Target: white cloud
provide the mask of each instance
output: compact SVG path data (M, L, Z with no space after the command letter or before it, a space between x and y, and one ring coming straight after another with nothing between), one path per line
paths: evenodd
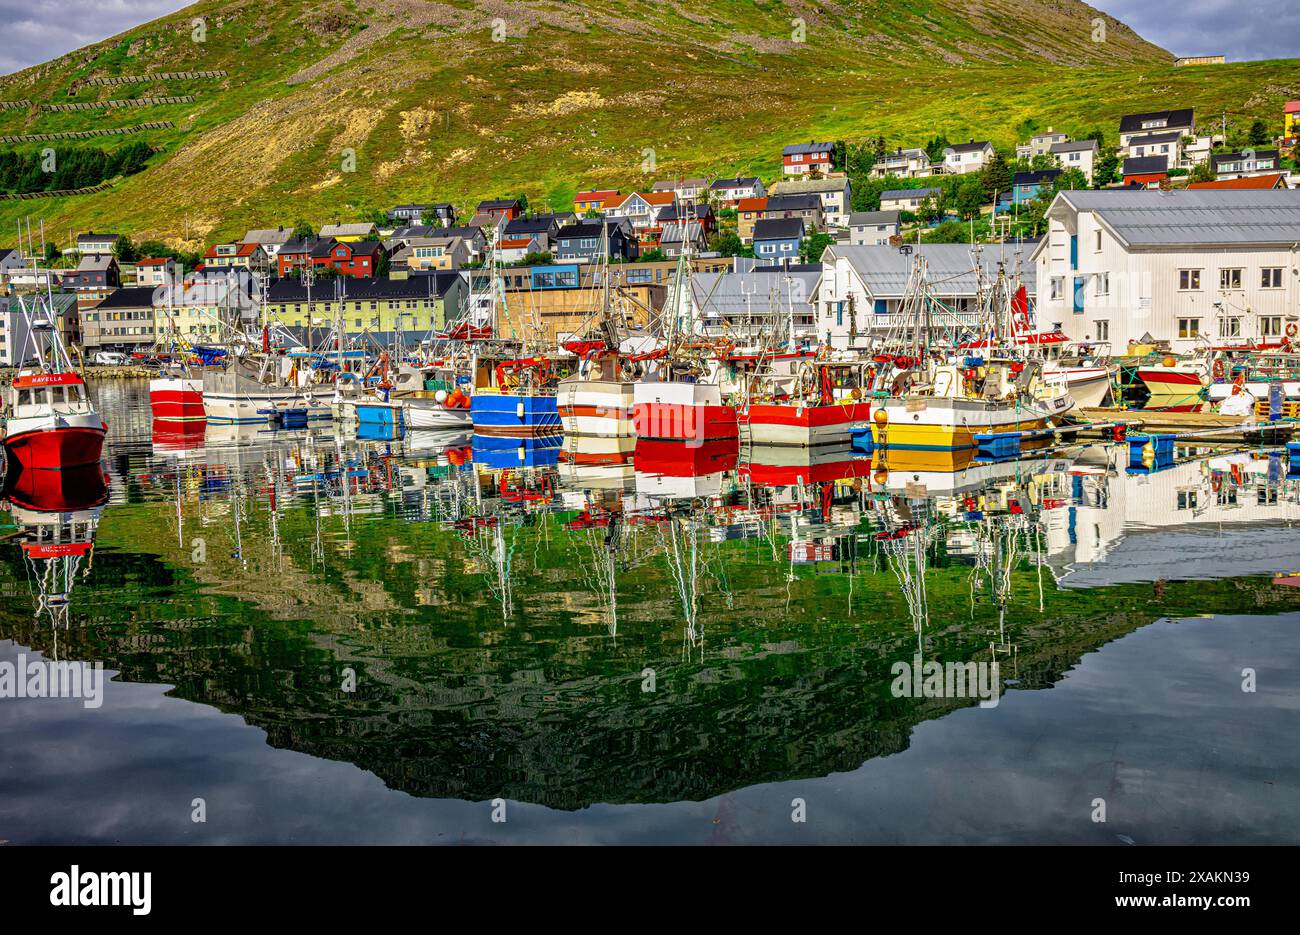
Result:
M1296 53L1295 37L1300 34L1300 6L1292 0L1271 0L1244 4L1235 0L1182 0L1174 11L1169 4L1152 3L1147 0L1090 0L1092 5L1122 21L1143 37L1177 55L1225 54L1229 61L1238 61L1294 57Z
M0 23L4 23L4 40L0 45L0 74L7 74L44 62L81 47L104 39L190 5L184 0L0 0Z

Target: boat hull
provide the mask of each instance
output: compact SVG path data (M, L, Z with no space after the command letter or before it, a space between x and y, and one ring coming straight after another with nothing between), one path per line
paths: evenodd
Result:
M207 417L204 404L202 379L189 378L160 378L149 381L149 390L151 411L154 420L177 422L204 421Z
M886 400L877 407L885 412L887 421L883 428L877 420L872 421L873 444L879 449L928 451L962 450L977 447L976 434L1039 430L1047 427L1048 420L1045 414L1031 407L998 401L950 398L930 399L926 398L906 399L894 397Z
M1063 384L1077 407L1097 407L1103 405L1111 391L1112 382L1110 372L1101 368L1069 368L1058 370L1043 370L1044 380L1050 384Z
M18 431L4 439L5 452L25 471L42 470L68 470L96 464L101 460L106 424L58 425L51 419L52 424Z
M1149 396L1143 408L1153 410L1180 411L1184 412L1197 410L1204 403L1206 380L1201 374L1189 370L1157 369L1139 368L1135 374L1148 390Z
M633 415L636 436L642 439L691 442L697 443L739 438L739 426L735 407L722 404L720 387L710 384L675 382L635 383Z
M475 435L484 437L493 436L505 438L535 438L559 435L562 429L556 395L528 395L475 393L471 398L471 416Z
M623 381L583 380L561 383L557 395L557 407L565 435L570 437L633 438L636 434L633 412L635 403L632 383Z
M740 413L738 417L742 438L758 445L775 445L809 447L849 443L849 427L866 422L870 418L871 404L867 402L849 402L812 406L800 406L788 404L755 404Z

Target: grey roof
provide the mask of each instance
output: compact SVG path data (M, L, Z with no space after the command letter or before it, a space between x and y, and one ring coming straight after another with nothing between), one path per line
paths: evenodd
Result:
M732 315L784 313L792 302L797 307L811 304L820 273L820 266L811 271L694 273L690 280L694 303L706 314Z
M806 144L797 144L786 146L783 150L783 155L809 154L827 152L833 152L834 148L834 144L829 142L811 142Z
M936 194L941 193L942 189L937 187L894 190L887 190L882 192L880 196L882 202L886 200L892 200L915 197L924 198Z
M294 239L294 229L286 227L279 227L274 229L252 229L247 232L240 243L275 244L284 244Z
M990 141L975 141L973 140L965 144L957 144L946 147L945 152L961 153L968 152L976 152L992 147Z
M893 152L888 152L879 157L877 161L899 161L910 157L919 158L923 157L929 162L929 157L927 151L922 148L901 148Z
M904 254L896 247L884 245L859 246L836 244L827 248L825 259L832 255L847 260L872 295L878 297L897 297L905 294L917 254L926 257L929 281L939 296L975 296L980 286L980 279L976 273L976 262L968 244L912 244L912 254ZM1010 270L1016 267L1015 246L1007 245L1000 248L986 245L982 253L983 283L985 287L996 277L999 260ZM1035 265L1029 261L1030 250L1022 250L1021 277L1031 297L1036 293Z
M792 238L801 239L804 233L804 223L802 218L775 218L757 220L753 233L754 241L765 240L783 240Z
M770 190L770 195L775 196L786 194L818 193L834 191L839 192L849 187L850 183L847 177L836 178L785 180L774 183Z
M849 227L864 226L878 226L899 223L901 212L897 210L887 210L883 211L859 212L849 215Z
M329 224L323 225L318 233L321 238L327 238L332 237L336 238L352 236L363 237L375 229L375 224L368 222L359 222L357 223Z
M111 265L117 262L115 257L110 254L86 254L82 256L77 269L79 271L95 271L106 270Z
M1176 142L1182 138L1181 132L1177 131L1165 131L1163 132L1153 132L1132 137L1129 141L1129 146Z
M692 242L704 239L701 224L697 221L683 222L673 221L664 225L660 237L660 243L681 243L686 241L684 234L688 224L690 233L689 237Z
M753 187L759 183L759 179L752 177L735 177L737 178L719 179L714 181L710 187L713 190L721 190L725 189Z
M1203 189L1162 192L1153 190L1111 189L1062 192L1058 197L1079 210L1096 212L1105 224L1127 245L1277 244L1289 245L1300 241L1300 190L1243 190Z
M115 242L119 239L121 235L115 234L89 232L78 235L77 240L79 244L85 242L100 242L105 240L109 240Z
M789 193L780 195L769 195L764 212L818 210L823 206L820 197L815 193Z
M1272 159L1276 166L1280 152L1276 149L1262 149L1256 151L1248 158L1244 152L1237 151L1212 155L1212 164L1217 167L1221 162L1243 161L1250 159L1257 160Z
M1050 153L1065 153L1079 151L1097 151L1098 145L1096 141L1090 139L1077 141L1054 143L1050 149Z

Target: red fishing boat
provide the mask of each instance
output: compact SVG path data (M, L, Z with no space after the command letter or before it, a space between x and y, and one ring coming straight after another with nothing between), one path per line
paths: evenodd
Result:
M760 390L738 416L743 435L755 444L809 447L831 444L847 444L851 427L868 422L872 410L868 398L872 377L870 365L854 362L815 361L805 360L791 373L759 378Z
M107 427L88 398L83 380L74 372L40 372L24 370L16 376L8 391L4 444L7 453L23 470L66 469L95 464L100 461Z

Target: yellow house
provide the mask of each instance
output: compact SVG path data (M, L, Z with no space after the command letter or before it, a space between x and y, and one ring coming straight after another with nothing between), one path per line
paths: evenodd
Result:
M1284 106L1284 131L1283 135L1286 140L1296 140L1300 133L1300 100L1287 102Z
M577 193L574 202L574 213L581 217L592 211L603 213L607 204L618 204L621 200L621 192L617 190L592 190Z

